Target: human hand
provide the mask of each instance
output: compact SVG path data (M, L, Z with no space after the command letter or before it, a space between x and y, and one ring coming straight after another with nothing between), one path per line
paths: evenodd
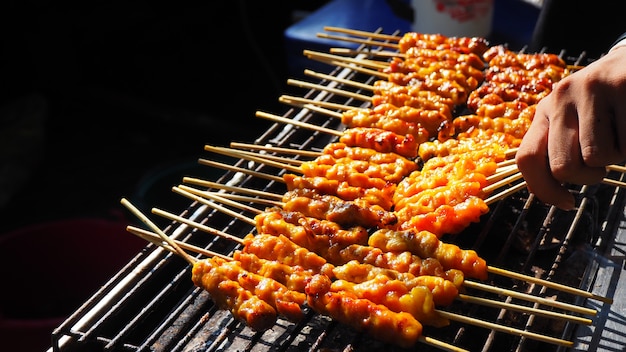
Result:
M522 142L516 155L516 162L530 190L541 200L565 210L574 208L574 198L563 185L564 183L577 184L592 184L600 182L606 173L605 166L626 161L626 46L612 48L608 54L558 82L551 93L539 102L533 121Z

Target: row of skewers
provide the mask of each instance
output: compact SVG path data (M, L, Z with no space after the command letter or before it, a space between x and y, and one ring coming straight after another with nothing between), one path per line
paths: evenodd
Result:
M294 323L302 319L306 307L380 339L407 348L421 341L444 350L460 351L464 349L424 336L424 326L438 328L457 321L562 346L571 346L572 342L475 319L446 310L454 301L500 307L588 325L594 310L486 285L469 279L486 280L489 274L512 277L609 303L610 299L573 288L489 266L476 252L442 241L444 234L458 234L489 211L489 205L525 187L523 182L511 185L521 179L511 158L532 117L533 107L570 68L557 56L515 54L502 47L489 47L482 38L451 38L409 32L401 38L379 35L397 51L368 51L367 55L379 55L386 60L353 58L331 54L305 52L309 57L380 79L370 85L311 72L314 77L373 91L373 96L363 96L325 86L296 81L289 83L352 97L370 107L357 107L291 96L281 96L281 102L339 119L347 127L342 132L260 112L256 116L337 136L338 140L319 151L294 151L283 148L232 143L231 148L206 146L206 150L282 170L282 177L201 159L202 164L260 177L285 185L286 193L274 194L186 177L182 182L203 188L180 185L173 191L252 225L256 233L239 238L177 215L153 208L153 213L236 242L241 246L228 257L170 239L126 200L122 202L152 228L152 232L129 226L129 231L182 256L193 266L192 281L209 292L215 303L260 332L271 327L279 315ZM562 313L484 299L466 294L467 289L496 292L566 311ZM252 213L253 217L244 216L228 207ZM205 259L192 258L185 250L202 255ZM503 193L492 195L494 191L504 188Z

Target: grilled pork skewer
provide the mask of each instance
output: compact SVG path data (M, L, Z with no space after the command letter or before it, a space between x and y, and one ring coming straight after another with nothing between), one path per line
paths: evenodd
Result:
M452 346L433 340L424 338L421 334L421 324L411 314L402 312L397 313L390 310L385 306L374 304L370 300L354 296L345 291L326 293L321 297L323 286L315 286L312 279L305 289L307 296L307 304L322 314L326 314L339 321L347 323L346 317L353 317L360 314L365 319L360 319L360 323L356 325L354 321L348 323L357 330L371 332L377 337L383 326L390 324L397 326L400 321L410 321L413 327L407 331L397 331L394 335L401 340L390 341L384 338L382 340L394 343L403 346L409 346L408 341L414 344L419 340L447 350L460 350ZM515 329L503 327L498 325L442 311L436 311L446 318L450 318L466 322L471 322L479 326L489 326L498 330L518 334L522 336L565 346L572 346L571 342ZM315 274L314 279L329 280L327 275ZM168 245L177 247L177 251L183 251L170 239ZM200 272L195 262L191 259L190 263L194 264L194 273ZM202 274L202 282L213 282L217 280L206 279ZM254 311L247 310L247 317L255 316ZM415 336L416 331L420 331L416 341ZM233 282L228 282L227 288ZM367 314L367 318L361 314ZM267 253L272 251L264 251Z
M583 297L601 301L607 303L612 303L612 299L608 297L599 296L586 291L545 280L487 265L479 265L472 270L477 277L486 277L485 271L494 274L517 279L538 284L544 286L552 288L559 291L566 292ZM403 236L406 231L383 230L379 232L379 236L375 237L373 240L371 235L369 241L378 241L379 246L372 246L387 250L389 245L403 247L407 250L423 258L436 258L428 254L421 256L410 248L415 244L413 236ZM424 230L422 240L433 243L430 247L430 251L444 251L444 248L453 249L452 252L458 251L458 247L454 245L442 242L433 234ZM464 263L471 263L470 258L479 258L475 254L475 252L470 250L467 254L458 258L465 257ZM237 215L242 220L246 219L238 214L222 208L218 205L212 202L208 202L207 205L213 206L217 209L221 209L233 215ZM395 238L399 240L398 242L388 242L388 234L391 238ZM394 247L392 252L402 251L402 248ZM178 220L188 224L193 223L179 218ZM193 199L202 200L201 196L194 196ZM249 223L254 224L253 220L248 219ZM454 261L448 262L455 267ZM176 219L170 214L169 219ZM465 275L471 278L472 275ZM473 266L468 264L469 268Z

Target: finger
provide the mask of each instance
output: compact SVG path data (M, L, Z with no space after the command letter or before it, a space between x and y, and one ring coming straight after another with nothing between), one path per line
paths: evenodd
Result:
M579 137L579 122L577 108L571 100L567 100L571 94L571 86L562 82L558 86L551 94L549 102L561 101L561 104L557 104L543 105L543 110L549 118L549 125L547 129L548 140L547 141L547 152L549 163L549 167L553 177L561 182L571 181L580 169L584 167L580 150Z
M599 167L593 167L588 165L585 161L583 155L583 148L580 143L580 139L591 133L588 129L583 128L579 128L578 115L575 109L567 109L561 113L561 118L555 122L551 121L548 134L548 157L549 167L553 177L561 183L566 183L582 185L585 184L594 184L600 182L606 173L605 164Z
M536 195L542 201L556 206L565 210L571 210L574 206L574 198L561 183L554 178L551 172L547 158L549 122L547 118L539 106L537 111L529 129L525 135L523 140L516 154L516 163L526 182L528 189Z
M623 159L616 133L619 131L614 115L607 99L600 97L593 97L593 104L582 104L578 109L580 118L579 123L580 134L579 138L581 151L581 156L583 164L592 168L601 168L613 163L619 162Z

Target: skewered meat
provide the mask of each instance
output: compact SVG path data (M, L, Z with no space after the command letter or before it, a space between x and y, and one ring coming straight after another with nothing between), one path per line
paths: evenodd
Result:
M413 135L418 140L429 140L431 133L418 122L409 122L399 119L383 115L372 114L371 111L362 109L353 109L347 111L342 114L342 122L351 128L358 127L378 128L384 130L393 132L402 135ZM439 114L435 111L431 111L435 114Z
M547 89L537 92L532 91L535 87L531 85L529 86L515 87L508 83L489 82L488 81L470 93L467 99L467 106L473 111L477 111L483 98L489 94L494 94L499 96L505 101L517 101L522 102L528 105L535 105L552 91Z
M413 158L417 156L417 152L420 144L426 141L426 139L422 140L417 139L412 135L402 135L376 128L371 128L358 127L345 130L340 138L340 142L352 147L357 146L372 149L384 153L395 153L407 158Z
M404 52L405 60L416 60L436 62L443 62L466 63L479 70L483 71L487 65L480 55L472 52L464 53L457 51L446 49L442 50L423 48L413 47Z
M319 273L332 276L332 270L334 266L326 261L325 259L313 252L296 244L284 235L277 235L259 234L255 235L249 234L243 238L244 248L240 251L245 254L250 253L267 260L276 260L288 266L297 266L301 267L305 270L309 270L315 273Z
M278 260L271 260L263 259L252 253L244 253L238 250L233 253L233 259L239 262L242 268L250 272L256 273L264 277L271 278L284 285L290 290L300 292L304 292L305 287L310 277L316 274L313 270L307 269L297 265L290 266Z
M396 188L396 192L394 195L394 210L397 211L403 208L410 200L406 199L412 197L424 191L447 185L452 182L463 181L479 182L482 188L487 185L486 177L492 175L495 171L497 167L497 162L504 160L504 155L496 149L481 149L460 154L454 154L438 157L432 157L425 162L421 170L415 171L401 181Z
M495 66L488 67L485 71L485 80L490 81L506 81L506 76L510 75L513 77L517 77L522 76L531 79L547 80L553 84L559 81L568 74L568 72L565 66L549 65L541 68L537 68L530 70L522 67L510 66L507 67Z
M425 89L437 92L445 97L449 96L448 90L442 91L435 88L436 83L449 82L456 86L458 85L457 89L461 90L470 91L476 88L482 81L477 79L471 75L467 75L455 69L443 68L436 65L431 65L431 67L417 67L413 70L409 72L392 72L388 73L388 80L399 84L412 86L416 84L420 84Z
M428 139L436 135L452 121L452 115L448 106L442 104L439 110L432 109L418 108L406 105L398 107L388 103L384 103L376 106L371 109L352 109L345 111L342 115L342 123L350 127L372 127L379 128L394 132L403 135L412 134L419 140Z
M388 211L392 206L392 198L396 185L392 183L384 183L382 190L371 186L371 182L367 186L367 182L373 180L368 178L363 178L362 186L353 186L345 181L331 180L322 176L309 177L290 174L283 175L288 191L304 189L315 190L317 194L337 197L344 202L336 202L325 205L320 204L324 200L318 199L306 200L302 196L285 201L285 207L296 207L300 210L292 209L287 210L301 211L309 216L321 219L325 218L334 221L345 224L347 220L345 216L340 216L347 211L353 211L359 208L353 206L354 202L363 202L369 206L374 206L376 210ZM354 183L359 175L356 175L350 180ZM330 215L334 220L329 219ZM336 219L337 215L341 219ZM302 203L298 205L295 203Z
M277 316L276 310L270 305L248 290L244 289L236 280L229 279L221 266L226 261L218 257L215 257L204 260L198 261L194 264L192 271L192 280L196 286L200 287L207 291L213 300L220 309L228 309L236 319L243 321L254 330L261 331L267 330L275 323Z
M380 186L376 188L384 187L387 182L397 183L403 178L418 167L415 162L394 153L379 153L372 150L374 153L369 153L370 159L354 159L350 157L335 157L329 154L324 154L311 161L305 162L300 165L303 175L310 177L322 176L334 180L343 181L361 175L373 179L380 180Z
M463 274L460 270L454 269L444 269L437 259L428 257L422 258L408 251L384 251L379 248L367 245L360 245L354 244L344 248L333 246L328 252L328 260L336 266L342 266L350 262L356 261L362 264L366 264L374 266L381 269L388 269L403 273L407 273L417 276L438 276L446 279L452 282L459 288L465 278Z
M481 184L478 182L458 181L431 189L426 190L406 199L404 207L394 212L398 218L398 229L416 229L430 231L440 237L446 234L457 234L466 228L469 224L479 222L481 217L489 211L489 207L485 202Z
M491 130L508 134L517 139L521 140L528 130L532 121L532 120L525 118L517 118L497 117L493 118L476 115L463 115L454 120L455 131L461 133L469 131L473 129Z
M393 58L389 63L389 66L382 71L388 73L394 72L405 73L409 73L419 69L427 68L430 69L436 68L443 69L451 69L461 73L467 77L473 77L479 84L484 80L485 76L482 70L484 64L480 58L475 55L471 58L464 54L455 59L441 60L440 61L436 60L431 57L419 57L413 56L402 59L397 57ZM471 60L478 60L478 64L472 63Z
M348 325L358 331L362 331L382 341L408 348L416 344L421 336L423 329L423 325L410 314L405 312L394 312L382 304L376 304L366 299L362 299L345 291L339 292L331 291L331 280L325 275L315 275L308 284L306 290L308 305L315 311L321 314L329 316L335 320Z
M488 62L489 66L506 67L517 67L529 70L542 69L553 65L554 66L565 68L567 66L565 61L557 55L548 53L539 53L527 54L517 53L507 49L502 45L498 45L490 48L483 53L483 59Z
M347 230L342 229L336 222L307 217L301 213L281 210L276 208L266 210L266 211L255 216L257 233L276 235L284 235L298 245L316 253L323 257L327 258L327 252L331 245L346 246L355 243L366 244L368 236L367 230L363 227L357 226Z
M350 293L359 299L365 299L375 304L383 305L393 312L407 312L417 319L422 324L437 327L443 327L449 325L449 321L441 316L436 312L432 294L427 287L419 286L408 288L402 281L391 279L384 275L379 275L372 279L358 283L350 282L345 280L339 279L332 281L330 291L340 294Z
M392 269L382 268L369 264L361 263L355 259L343 265L337 266L333 269L334 278L344 280L354 283L361 283L375 279L380 276L395 280L401 281L409 290L417 286L423 286L428 288L433 296L433 300L436 305L445 306L450 305L454 299L458 296L459 288L463 283L463 276L455 277L456 283L440 276L426 275L414 275L410 273L403 273Z
M410 48L424 48L440 50L444 50L457 51L461 53L473 53L479 55L483 55L489 47L488 42L485 38L477 37L450 37L439 34L427 34L412 32L408 32L403 35L399 41L399 51L406 54Z
M476 278L482 280L487 280L487 266L485 260L479 257L477 253L473 250L464 250L453 244L443 242L434 234L427 231L408 230L398 231L386 229L381 229L374 232L370 237L368 243L371 246L380 248L384 251L409 251L420 257L426 258L430 257L435 258L447 269L457 269L462 271L466 277Z
M283 198L284 202L283 210L302 213L306 216L318 219L325 219L336 223L344 227L361 226L368 228L372 228L385 227L397 223L397 218L392 212L385 210L379 206L373 205L362 200L350 201L346 201L331 195L318 193L312 188L303 187L287 192Z
M406 106L417 108L429 108L434 104L447 106L451 109L456 105L460 103L465 103L465 101L461 101L457 98L442 95L433 90L422 90L419 86L409 85L404 85L391 81L379 80L374 83L373 88L372 105L376 106L387 103L397 107Z
M437 156L445 156L455 154L461 154L479 150L489 151L493 151L494 155L504 155L503 152L511 148L519 145L520 140L508 134L491 130L470 129L467 133L460 133L459 137L450 139L443 141L436 140L421 144L419 150L419 157L425 161ZM505 158L500 159L496 157L495 161L501 161Z
M431 91L444 98L450 99L453 105L459 105L464 104L468 97L470 90L466 88L455 80L444 77L436 77L432 78L428 76L424 77L417 74L413 75L409 74L393 73L388 74L388 82L389 82L403 86L408 86L421 91Z

